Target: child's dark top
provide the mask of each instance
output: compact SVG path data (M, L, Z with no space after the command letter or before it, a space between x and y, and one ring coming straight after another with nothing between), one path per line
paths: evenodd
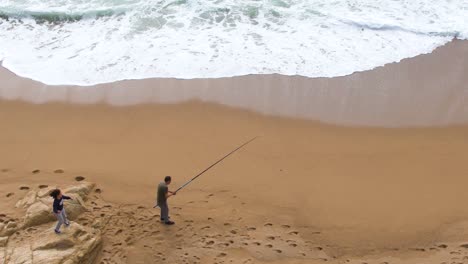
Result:
M55 198L53 204L53 212L55 213L59 213L57 212L63 210L63 202L64 198L66 200L68 200L72 198L64 195L63 194L61 199L59 199Z

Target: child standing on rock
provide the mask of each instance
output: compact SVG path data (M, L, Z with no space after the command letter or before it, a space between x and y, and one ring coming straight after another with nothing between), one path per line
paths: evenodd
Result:
M63 223L67 226L71 225L70 224L67 217L63 204L63 200L72 200L72 198L64 195L62 194L60 189L54 189L50 194L51 197L54 198L53 207L53 211L56 216L58 220L55 230L54 230L56 234L60 234L61 233L60 228Z

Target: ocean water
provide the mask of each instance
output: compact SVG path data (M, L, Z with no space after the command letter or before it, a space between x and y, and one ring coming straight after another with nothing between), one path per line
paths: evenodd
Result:
M468 0L170 0L0 0L0 58L5 66L17 74L49 84L65 84L88 85L126 79L136 79L153 77L200 78L211 78L255 74L268 74L273 73L314 77L327 77L347 75L357 71L368 70L382 65L429 52L455 38L468 40Z

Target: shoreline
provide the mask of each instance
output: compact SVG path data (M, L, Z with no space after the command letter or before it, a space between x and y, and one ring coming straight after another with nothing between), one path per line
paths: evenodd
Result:
M310 78L294 76L268 75L252 75L214 79L194 79L190 80L172 79L150 79L121 81L91 86L50 86L18 76L0 66L0 79L2 83L0 90L0 97L4 100L16 100L34 103L60 102L80 104L93 104L102 103L119 106L142 104L171 104L192 101L219 104L252 111L267 115L311 120L340 125L357 126L405 127L458 125L468 123L468 74L468 41L455 40L429 53L382 66L369 71L354 73L348 76L328 78Z

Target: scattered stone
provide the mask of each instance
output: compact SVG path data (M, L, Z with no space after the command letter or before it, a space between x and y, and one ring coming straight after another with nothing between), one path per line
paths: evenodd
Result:
M42 201L48 203L52 201L50 196L50 192L56 188L51 187L47 187L45 188L39 189L39 191L37 193L37 197L41 198L45 198L49 199L45 201Z
M90 183L82 183L80 184L63 190L63 193L67 195L70 194L76 194L80 196L83 200L86 200L87 196L94 187L94 184Z
M4 247L6 246L8 241L8 237L0 237L0 247Z
M11 221L7 223L5 227L7 229L12 229L17 227L17 226L16 222L12 221Z
M79 182L84 180L86 178L82 176L77 176L76 175L75 180Z
M17 230L17 226L16 222L12 221L9 221L0 232L0 236L9 236L16 232Z
M37 202L33 204L27 209L26 214L23 225L24 227L28 227L35 226L50 222L54 220L56 220L55 219L52 213L51 214L52 209L51 207L46 205L41 202Z
M18 208L25 208L33 204L36 200L37 192L32 190L28 192L22 199L17 202L15 206Z
M41 227L41 231L39 231L30 239L22 242L8 243L5 257L12 263L34 263L48 263L55 264L64 263L68 264L89 263L93 263L98 255L102 240L99 233L95 233L92 229L86 228L75 223L68 228L63 230L62 234L58 235L53 232L49 227Z

